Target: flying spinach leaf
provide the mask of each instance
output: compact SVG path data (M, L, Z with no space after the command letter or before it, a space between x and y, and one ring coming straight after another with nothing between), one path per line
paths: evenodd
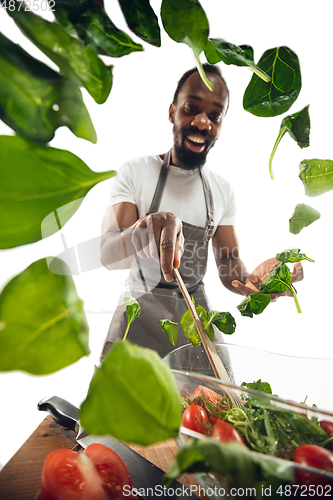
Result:
M209 89L213 91L213 86L206 76L199 58L200 54L205 49L209 32L209 27L208 20L205 13L198 0L163 0L161 7L161 19L165 30L171 39L178 43L184 43L189 46L192 50L195 58L198 71L202 79Z
M126 306L126 311L127 325L123 340L126 340L130 325L132 324L134 320L138 318L141 313L141 308L138 302L132 297L124 297L124 302Z
M265 392L269 394L272 394L272 390L270 384L267 382L262 382L260 378L258 381L250 383L243 382L241 385L243 387L262 392Z
M333 160L310 159L312 160L304 160L300 163L299 170L300 170L299 177L303 183L306 195L312 197L320 195L333 189Z
M57 20L62 27L70 34L75 34L89 46L95 49L99 54L114 57L122 57L134 51L143 51L142 45L134 42L127 34L116 27L111 20L104 9L100 6L96 0L77 0L74 2L70 0L57 0L56 7L54 13Z
M305 204L298 204L295 208L291 217L289 220L289 229L292 234L297 234L305 227L309 226L313 222L319 219L321 215L317 210L310 206Z
M243 106L245 110L257 116L264 117L270 117L279 115L287 111L296 100L301 89L301 74L299 61L297 55L288 47L283 46L267 50L258 62L258 67L271 77L271 81L267 83L254 74L248 86L245 91L243 99Z
M236 328L236 323L234 318L229 312L209 311L207 316L208 320L205 326L205 330L209 325L210 323L214 324L219 330L226 334L233 334Z
M266 307L267 307L270 302L270 295L265 293L255 292L246 297L237 307L240 312L242 316L247 316L252 318L254 314L261 314Z
M97 173L92 171L85 163L72 153L64 150L53 148L29 141L18 136L0 136L1 161L0 166L0 211L2 215L0 219L0 248L5 249L37 241L54 233L64 225L76 211L90 189L98 183L114 176L116 172L110 171ZM60 219L61 226L56 223L56 219Z
M205 55L209 64L215 64L221 61L228 65L244 66L250 69L262 79L268 83L272 78L265 73L254 63L253 48L248 45L243 45L239 46L232 44L221 38L209 38L205 48Z
M60 75L41 62L31 56L18 45L12 42L0 33L0 119L19 134L29 139L44 142L50 141L54 136L56 129L61 126L66 126L77 136L96 143L96 134L88 112L83 102L81 91L73 81Z
M281 263L272 270L260 285L259 291L264 293L275 294L284 293L288 289L289 289L294 299L295 304L298 312L301 313L301 311L297 296L295 291L291 284L291 272L286 264Z
M314 262L314 260L306 256L306 254L300 252L300 249L292 249L290 250L286 250L280 253L276 254L276 259L283 263L294 263L299 262L303 260L306 260L310 262Z
M180 323L182 330L184 334L193 345L196 348L200 340L200 336L193 319L189 310L187 310L183 315ZM209 337L213 342L214 336L214 330L210 321L208 324L208 314L206 310L200 305L194 305ZM205 328L207 324L207 329Z
M98 57L96 51L90 48L85 46L83 42L70 36L57 23L52 23L28 10L25 10L25 5L22 1L21 9L6 10L24 34L32 42L59 67L61 74L72 79L80 86L84 86L97 103L101 104L104 103L109 95L112 85L112 68L106 66L102 60Z
M167 319L162 319L164 320L160 320L160 323L162 331L167 335L171 343L175 346L177 342L178 336L178 324Z
M309 105L298 112L290 115L284 118L281 123L279 134L274 145L269 161L269 170L272 180L274 177L272 170L272 161L275 154L277 148L283 136L284 136L287 131L293 140L294 139L301 148L308 147L310 142L309 135L310 137L310 126Z
M160 47L161 45L160 31L157 18L148 0L118 0L125 19L128 26L138 37L155 46Z
M115 341L112 346L90 384L88 396L81 406L80 421L87 432L100 435L110 434L122 441L147 445L177 436L181 420L181 404L179 392L174 378L170 369L161 359L155 351L133 344L128 341ZM132 424L135 417L135 425Z
M88 327L83 308L83 302L77 295L72 277L68 275L68 269L65 263L58 259L53 259L56 263L57 267L62 269L62 274L53 274L48 268L46 259L41 259L31 265L21 273L12 279L4 288L0 295L0 341L1 345L0 356L0 371L21 370L37 375L43 375L51 373L63 368L75 362L82 357L89 354L88 337Z

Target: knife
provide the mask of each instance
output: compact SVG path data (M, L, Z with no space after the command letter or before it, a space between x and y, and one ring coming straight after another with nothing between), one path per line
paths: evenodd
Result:
M162 486L162 477L165 472L120 441L110 436L101 436L89 435L80 427L79 418L79 409L67 401L56 396L42 399L37 406L38 410L48 412L56 422L65 427L76 432L76 441L84 448L91 444L96 443L102 444L110 448L117 453L126 465L130 474L133 483L133 487L141 497L148 499L148 494L152 498L150 494L155 491L159 498L163 498L174 499L178 498L183 499L193 496L191 491L179 482L175 481L172 488L167 489ZM147 497L140 493L147 492Z

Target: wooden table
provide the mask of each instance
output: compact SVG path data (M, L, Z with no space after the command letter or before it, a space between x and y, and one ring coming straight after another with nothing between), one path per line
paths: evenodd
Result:
M41 474L44 462L48 454L52 451L59 448L75 449L76 450L80 449L75 440L75 433L62 427L58 424L48 415L17 452L5 466L0 473L0 500L40 500L40 488ZM158 444L146 447L136 445L131 447L137 452L166 472L175 455L177 447L174 440L169 440ZM192 475L184 474L177 480L188 487L192 484L197 484ZM204 499L204 496L198 497Z

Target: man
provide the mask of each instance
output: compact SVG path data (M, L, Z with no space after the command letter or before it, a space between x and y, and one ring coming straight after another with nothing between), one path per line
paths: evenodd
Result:
M179 82L169 112L169 119L173 126L173 147L168 153L134 160L123 165L114 181L110 205L103 219L101 261L108 269L131 268L126 291L121 298L112 320L103 353L105 354L114 340L123 337L127 325L126 312L123 297L130 294L138 299L142 313L129 330L128 339L141 345L154 349L162 356L172 350L172 345L160 328L159 319L169 319L178 323L187 307L176 282L173 278L173 268L178 268L188 289L196 304L202 305L206 310L210 309L202 281L206 271L208 246L211 239L221 283L229 290L244 295L257 291L261 282L277 263L276 259L270 259L262 264L250 275L239 256L238 244L234 228L235 206L233 193L228 183L208 169L205 164L207 155L218 139L229 102L229 90L217 66L204 65L205 71L214 88L213 92L206 87L195 68L185 73ZM293 269L293 282L302 279L302 267L299 262ZM179 331L177 347L188 342L183 333ZM221 332L216 331L215 340L224 342Z

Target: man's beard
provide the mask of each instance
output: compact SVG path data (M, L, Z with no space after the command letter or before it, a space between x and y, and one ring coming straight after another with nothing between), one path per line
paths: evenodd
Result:
M206 131L201 131L196 127L192 127L186 130L179 131L174 124L173 130L174 138L174 149L176 157L178 163L181 168L189 170L193 170L201 167L205 164L207 155L209 151L215 143ZM192 133L199 133L206 142L206 145L204 151L197 153L186 148L184 144L186 138ZM179 142L176 138L180 131L181 135L181 139Z

